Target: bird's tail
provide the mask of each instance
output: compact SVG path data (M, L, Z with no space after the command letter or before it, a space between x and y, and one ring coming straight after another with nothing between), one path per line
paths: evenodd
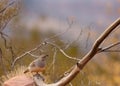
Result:
M27 69L23 72L25 73L29 72L29 69Z

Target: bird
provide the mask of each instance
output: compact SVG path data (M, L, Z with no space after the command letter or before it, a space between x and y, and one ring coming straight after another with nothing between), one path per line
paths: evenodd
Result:
M48 57L48 55L42 54L43 55L39 55L41 56L39 57L35 60L30 63L28 67L24 72L24 73L28 73L29 72L33 73L33 72L38 74L39 72L43 72L45 69L46 61L46 57Z

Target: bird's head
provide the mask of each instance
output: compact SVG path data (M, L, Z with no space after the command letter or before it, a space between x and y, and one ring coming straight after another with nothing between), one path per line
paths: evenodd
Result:
M47 54L44 54L40 55L40 58L43 60L47 60L45 59L49 56Z

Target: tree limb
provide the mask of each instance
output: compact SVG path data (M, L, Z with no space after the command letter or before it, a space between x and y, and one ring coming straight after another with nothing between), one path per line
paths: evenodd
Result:
M99 50L100 43L101 44L104 40L105 39L106 39L109 34L120 24L120 18L117 20L103 32L103 34L97 39L93 45L92 49L88 52L89 53L85 55L77 64L78 65L75 65L72 71L66 76L62 78L62 79L55 83L51 85L52 84L45 85L47 84L44 85L40 85L40 84L37 86L64 86L68 84L69 82L70 84L70 81L74 79L76 76L83 68L88 62L88 60L89 62L91 58L92 59L94 55L96 55ZM109 49L117 44L119 43L117 43L112 45L105 49Z
M99 50L100 43L101 44L104 40L105 39L106 39L109 34L120 24L120 18L119 18L114 22L112 22L114 23L110 25L100 36L95 42L93 45L92 49L82 58L70 73L69 75L63 78L59 81L57 82L58 84L58 86L64 86L69 83L69 82L75 78L75 77L83 68L88 62L89 61L95 56L93 55L96 55L98 50Z
M119 18L105 30L95 42L92 47L90 51L81 59L80 58L77 64L73 66L73 68L69 74L66 75L68 76L65 76L61 79L55 83L51 84L47 84L40 79L36 77L38 76L34 76L35 83L39 86L64 86L70 83L77 75L84 67L98 52L99 51L101 50L99 47L108 36L120 23L120 18ZM46 42L43 43L48 44L49 44L59 49L61 53L62 52L66 57L70 57L66 55L67 54L63 52L65 51L62 51L60 47L57 46L52 43ZM28 54L28 52L30 53L35 50L39 48L40 47L38 47L34 48L34 49L23 54L16 59L13 64L19 59L23 56L27 54ZM110 49L112 47L116 46L116 44L114 44L112 45L105 49ZM70 58L72 58L71 56Z
M70 56L63 51L65 50L63 50L57 45L51 42L45 42L48 44L52 46L57 48L63 55L70 59L79 61L80 59L73 57Z
M8 5L1 10L0 9L0 13L4 12L7 8L15 3L15 1L12 1L12 2L8 4Z
M17 57L15 59L12 64L12 68L13 68L16 62L20 59L28 54L30 54L31 56L30 52L31 53L39 49L41 46L46 45L46 43L44 42L40 44L36 47L31 50L28 51ZM32 55L32 56L33 56L34 55ZM35 55L35 57L36 57L36 56Z
M104 48L100 48L100 51L99 49L98 53L103 52L112 52L110 51L115 52L119 52L120 50L108 50L111 48L115 46L120 44L120 40L119 42L117 42L108 46Z

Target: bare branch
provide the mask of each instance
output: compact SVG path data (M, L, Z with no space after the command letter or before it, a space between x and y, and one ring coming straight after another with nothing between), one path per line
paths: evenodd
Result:
M33 57L38 58L40 57L36 55L31 54L33 53L28 52L27 54L28 54Z
M31 53L39 49L40 48L42 48L40 47L47 44L44 42L40 44L36 47L28 51L17 57L15 59L12 64L12 68L13 68L16 62L17 61L28 54L30 54L31 56L30 52ZM32 55L32 56L33 56L34 55Z
M46 42L47 44L52 45L52 46L57 48L63 55L70 59L79 61L81 59L75 58L77 57L72 57L67 54L57 45L51 42Z
M62 35L68 31L72 26L73 22L69 23L68 22L68 27L65 31L58 34L52 36L44 40L47 41L48 41L57 37Z
M13 1L10 3L4 8L0 11L0 14L4 15L2 16L1 17L1 22L0 23L4 20L4 22L0 27L0 32L5 29L5 28L13 18L13 17L17 16L18 12L13 14L12 16L5 21L4 19L3 18L5 15L7 9L9 9L9 7L16 3L17 3L17 1ZM9 13L9 15L10 15L10 14Z
M103 52L119 52L120 50L108 50L111 48L115 46L120 44L120 40L119 42L117 42L108 46L104 48L100 48L100 51L99 49L98 53Z
M84 56L84 58L80 61L78 62L81 64L83 64L83 66L86 65L87 62L98 52L100 44L104 41L111 32L120 24L120 18L119 18L105 30L95 42L93 45L92 49L90 50L86 56Z
M120 50L104 50L106 51L102 51L105 52L120 52ZM100 51L100 53L101 53L101 52Z
M3 57L1 47L0 50L0 61L2 69L3 69L4 75L7 75L6 67L5 66L3 61ZM6 77L7 77L8 76L6 76Z
M53 75L54 73L55 66L54 68L55 64L57 52L57 49L55 47L54 50L53 58L52 62L48 68L48 70L51 70L52 67L53 71Z
M86 41L86 45L85 47L87 50L88 45L88 41L90 37L91 33L90 32L91 28L89 26L88 30L89 29Z
M100 44L104 41L105 37L106 39L107 37L120 23L120 18L119 18L112 24L110 24L112 25L108 27L103 33L103 35L102 33L98 39L97 39L93 45L92 49L81 59L69 74L69 75L63 78L59 81L56 83L60 84L57 86L64 86L69 83L69 82L75 78L75 77L83 68L88 62L89 61L94 57L95 54L96 56L98 49L99 51L99 48Z
M37 86L65 86L65 85L70 83L70 81L74 79L76 75L80 72L87 63L89 60L90 62L90 59L94 57L94 54L95 56L100 49L99 48L100 44L105 40L103 39L107 39L106 38L120 23L120 17L119 19L115 21L112 25L105 30L101 36L97 39L93 45L92 49L87 53L89 54L87 54L80 60L79 61L74 67L70 73L66 76L62 78L62 79L57 82L53 84L45 84L45 83L41 85L38 81L37 84L40 84ZM55 45L51 45L54 46L55 46L59 49L60 48ZM112 45L113 46L112 44L111 46L109 46L110 49ZM116 44L114 44L115 47ZM37 81L36 79L35 82Z
M57 52L56 47L55 50L53 51L55 51L53 56L53 60L52 65L53 65L52 69L53 71L52 70L53 76L54 79L55 68L55 64Z
M70 29L73 23L73 21L71 23L70 22L68 28L66 29L66 31L64 31L65 32L59 33L60 34L54 35L44 41L44 42L37 46L36 48L34 48L34 49L30 50L17 57L16 57L16 59L13 61L13 63L12 63L12 69L14 66L17 60L17 61L28 54L34 57L38 57L30 53L33 52L40 48L42 45L46 45L46 43L48 44L46 41L48 41L48 40L52 39L61 35L67 32ZM65 56L75 60L81 60L76 58L73 58L67 55L63 50L58 47L57 47L60 50L60 52L62 52ZM51 44L53 46L53 44ZM50 44L50 43L49 43ZM54 46L55 47L55 46Z
M5 48L7 49L11 52L12 58L11 64L13 62L15 55L13 48L11 44L10 45L7 45L7 38L5 38L5 36L9 37L7 35L1 32L0 32L2 39L3 39ZM10 42L11 43L11 39Z
M76 39L70 43L67 44L64 49L66 49L74 43L78 41L79 41L80 37L81 36L83 31L82 32L82 28L81 30L77 38L78 39Z
M8 5L1 10L0 9L0 13L4 12L7 8L15 3L15 1L12 1L12 2L8 4Z
M14 50L13 52L13 48L11 44L9 45L7 43L7 38L6 37L10 38L8 37L9 36L5 34L1 31L5 29L5 28L13 18L14 17L18 14L16 13L15 12L12 16L6 17L8 19L4 19L4 16L5 16L7 15L5 14L9 14L10 16L9 11L6 10L10 8L9 7L16 3L16 1L13 1L11 2L1 10L0 9L0 14L3 15L3 16L1 16L0 20L1 18L0 23L0 30L1 38L2 38L4 42L5 48L10 50L12 57L12 59L11 64L13 62L15 55ZM3 20L3 25L2 23ZM11 39L10 42L11 43ZM7 11L7 12L6 13L6 11Z

